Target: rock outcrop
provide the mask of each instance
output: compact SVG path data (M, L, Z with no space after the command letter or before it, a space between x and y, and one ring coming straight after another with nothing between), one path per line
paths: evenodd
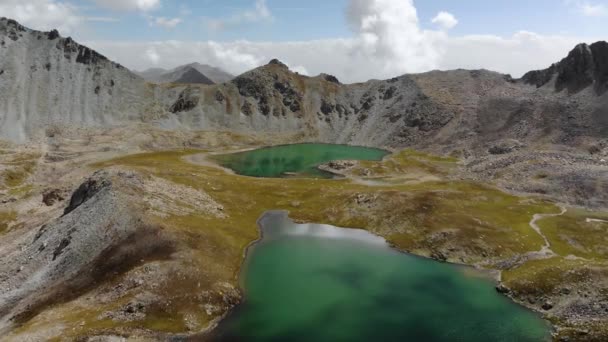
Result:
M600 96L608 90L608 42L600 41L593 44L589 45L583 43L578 45L561 61L544 70L532 71L525 74L522 78L524 82L540 87L545 85L555 78L555 90L559 92L565 89L570 93L577 93L588 87L592 86L596 93Z
M84 182L73 194L64 215L21 238L20 244L14 244L0 253L0 332L37 314L41 308L77 297L88 289L98 286L113 274L125 272L148 256L170 255L172 247L160 234L158 229L145 224L140 215L142 181L134 174L100 171Z

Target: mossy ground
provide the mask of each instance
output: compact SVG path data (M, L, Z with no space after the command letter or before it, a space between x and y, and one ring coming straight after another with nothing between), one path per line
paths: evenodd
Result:
M15 212L13 211L0 211L0 234L3 234L8 228L11 222L15 221L17 216Z
M21 187L29 177L35 170L39 156L34 154L17 154L7 158L3 163L6 170L0 172L0 182L2 187L12 189Z
M531 260L518 267L503 272L502 277L504 282L517 298L528 301L538 308L543 303L538 300L550 300L557 303L570 303L571 307L554 309L547 313L549 320L562 328L559 332L559 337L585 341L605 340L608 335L608 321L605 309L601 308L602 303L608 303L608 221L608 213L594 212L576 208L569 208L564 215L542 218L537 223L543 233L547 238L556 256L548 259ZM576 316L583 314L584 320Z
M538 222L539 226L550 241L553 249L557 254L565 256L572 255L583 258L599 260L608 260L608 213L594 212L574 208L570 208L564 215L546 218Z
M197 150L182 150L131 155L93 165L94 169L118 166L204 191L224 207L225 219L204 213L155 219L173 235L188 253L176 262L197 271L176 276L163 286L164 295L174 299L169 307L147 316L145 320L123 323L98 321L96 317L110 307L89 308L73 311L69 302L55 312L80 312L74 318L75 322L85 322L73 331L74 336L110 328L131 327L170 332L184 332L183 317L193 317L202 328L221 313L206 314L195 297L202 291L212 290L219 295L222 282L237 285L239 271L246 247L259 237L256 222L264 211L277 209L288 210L294 220L366 229L384 237L398 249L426 256L443 257L450 261L472 264L483 261L500 260L542 248L543 239L528 226L532 216L538 213L559 213L559 208L546 200L513 196L487 185L461 181L449 181L446 177L457 165L457 159L430 156L411 150L400 151L380 162L362 162L352 172L363 178L393 180L383 184L367 185L347 179L307 179L303 178L261 179L230 174L219 168L192 164L183 157L202 152ZM530 274L543 274L539 271L527 272L528 267L546 268L546 272L554 272L551 258L546 264L527 264L505 275L507 281L523 278L536 282L552 283L560 279L550 277L530 278ZM399 177L408 174L432 176L429 181L417 182L399 181ZM62 316L63 321L72 324L70 316Z

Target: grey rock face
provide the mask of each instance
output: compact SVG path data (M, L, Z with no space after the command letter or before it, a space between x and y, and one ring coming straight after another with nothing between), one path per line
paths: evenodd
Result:
M69 38L61 38L56 31L42 32L28 29L9 19L1 18L0 26L0 68L3 72L0 76L0 137L19 142L23 142L38 134L50 125L59 124L78 126L95 126L140 119L144 93L144 85L143 80L118 64L112 62L93 50L78 44Z
M129 269L149 255L169 255L173 248L151 227L144 224L138 214L139 202L137 194L141 182L135 175L121 174L113 174L102 171L97 173L83 183L71 198L69 210L61 217L22 238L21 244L3 252L0 261L0 331L9 328L12 324L21 322L36 314L40 308L78 296L88 289L102 283L109 273L119 274Z
M198 105L199 101L199 97L197 93L197 89L191 88L185 88L180 94L176 102L170 107L169 111L173 113L182 112L188 111L194 109Z
M72 195L68 206L64 212L65 216L93 197L103 189L111 186L111 182L107 174L103 173L97 173L92 177L88 179L82 184L79 187Z
M555 90L559 92L565 89L570 93L576 93L592 85L597 94L601 95L608 90L608 43L604 41L600 41L590 45L584 44L578 45L561 61L544 70L532 71L526 74L522 78L524 82L540 87L550 82L556 76Z

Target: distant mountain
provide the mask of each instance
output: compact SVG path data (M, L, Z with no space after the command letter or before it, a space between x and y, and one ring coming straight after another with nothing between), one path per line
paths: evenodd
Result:
M234 76L219 68L204 64L196 63L192 63L183 65L170 70L159 68L153 68L137 73L149 82L162 83L175 83L182 78L185 73L192 73L191 69L195 70L206 78L212 81L212 83L224 83L228 82L234 78ZM195 82L199 84L204 82Z
M187 68L187 70L183 73L181 77L172 83L191 84L205 84L210 85L215 83L206 76L201 73L197 70L193 68Z
M215 83L225 83L231 81L235 76L219 68L204 64L196 63L192 63L185 66L187 67L191 67L195 69L206 76L210 79Z
M169 71L168 70L161 68L151 68L141 72L136 72L137 74L143 78L148 81L155 81L159 79L162 75L167 73Z

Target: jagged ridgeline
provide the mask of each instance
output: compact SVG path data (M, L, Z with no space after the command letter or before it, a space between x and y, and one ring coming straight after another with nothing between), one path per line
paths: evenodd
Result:
M122 66L109 60L95 51L77 43L70 38L62 38L57 31L41 32L28 29L13 20L1 18L0 26L0 137L6 139L20 142L35 136L50 125L57 124L83 125L87 126L108 125L140 118L144 87L141 79Z
M93 127L145 122L171 129L224 130L247 132L299 133L314 141L378 146L409 146L434 144L448 149L471 148L498 139L513 138L523 142L544 139L554 143L575 145L585 137L605 136L608 131L608 66L608 44L604 42L578 46L562 61L545 70L529 72L520 81L499 73L483 70L436 71L356 84L342 84L333 76L324 74L314 77L299 75L277 60L241 75L225 83L215 84L193 66L180 70L178 83L151 83L98 53L67 38L60 37L57 31L41 32L28 29L9 19L1 18L0 26L0 138L20 142L43 136L49 126Z

